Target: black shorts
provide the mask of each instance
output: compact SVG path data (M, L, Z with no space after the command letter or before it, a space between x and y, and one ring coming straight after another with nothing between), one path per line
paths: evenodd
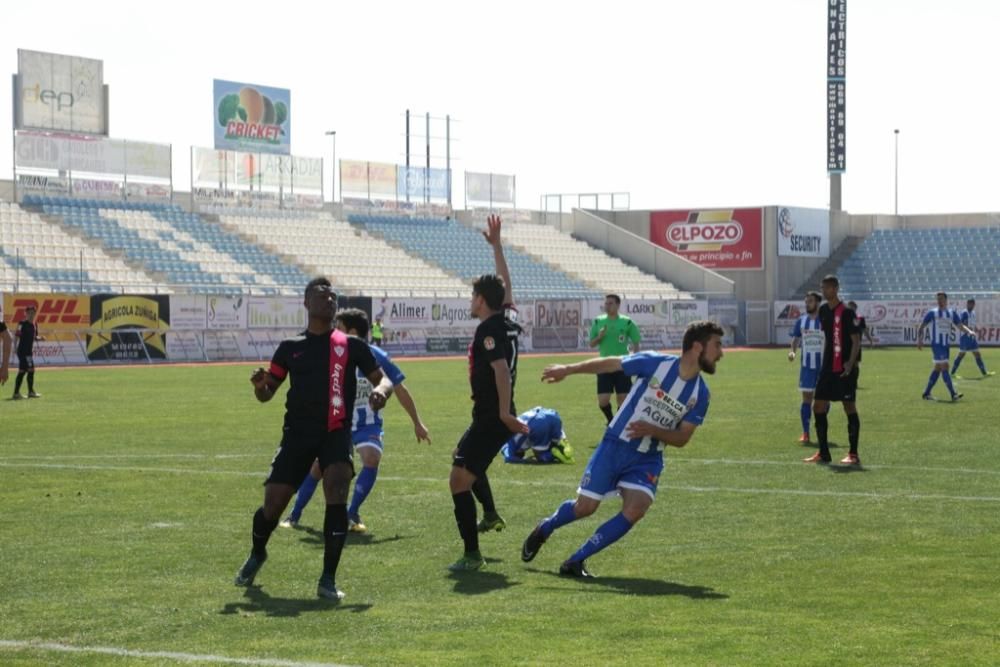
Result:
M33 355L26 355L19 353L17 354L18 362L18 367L19 371L27 371L29 372L34 371L35 366L33 359Z
M618 372L597 374L597 394L609 394L613 393L620 394L626 394L631 390L632 384L631 378L622 371L616 371Z
M453 466L464 467L479 478L484 474L505 443L511 438L512 434L499 418L474 418L473 422L463 435L458 443L457 452L453 461Z
M855 402L859 371L857 366L848 377L844 377L840 374L825 370L821 371L814 394L814 400L834 402Z
M286 428L280 444L271 464L271 470L264 484L274 483L291 485L297 488L308 473L314 461L318 459L321 471L331 464L342 462L350 464L353 472L353 446L350 428L344 428L331 432L304 432L291 430Z

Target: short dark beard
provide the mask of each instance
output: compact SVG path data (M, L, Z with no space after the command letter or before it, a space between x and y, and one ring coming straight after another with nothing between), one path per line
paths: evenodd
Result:
M700 356L698 361L700 370L708 374L714 374L716 370L716 364L713 362L709 362L705 357L704 351Z

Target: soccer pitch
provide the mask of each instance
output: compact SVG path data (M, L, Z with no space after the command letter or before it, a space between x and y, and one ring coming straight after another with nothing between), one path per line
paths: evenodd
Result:
M387 409L386 451L377 485L361 511L372 535L349 538L337 580L348 596L339 606L314 597L322 560L322 496L307 507L300 530L278 528L269 546L270 557L251 589L233 587L233 576L249 550L250 518L263 497L261 484L280 435L283 399L262 406L252 398L248 366L154 367L38 371L38 401L2 401L0 453L0 665L340 664L345 665L664 665L794 664L799 665L996 665L1000 651L1000 430L996 422L1000 377L957 382L966 397L957 404L919 400L931 367L929 351L865 349L859 390L862 471L801 464L814 449L799 445L797 370L781 350L728 353L708 381L713 395L707 419L686 449L669 448L658 499L645 519L623 539L587 562L599 579L583 581L557 577L557 566L621 505L611 500L594 516L557 531L530 565L519 561L520 544L535 523L573 495L585 463L603 430L592 377L574 377L551 387L537 381L545 358L522 358L515 400L520 411L537 404L559 409L577 456L576 465L512 466L497 459L490 472L498 507L509 527L481 538L487 569L457 576L444 569L461 553L447 481L451 451L470 419L466 361L399 361L434 443L417 445L404 412L393 400ZM846 454L846 419L836 404L829 419L834 461ZM1000 366L1000 354L986 349L987 365ZM977 374L969 358L963 371Z

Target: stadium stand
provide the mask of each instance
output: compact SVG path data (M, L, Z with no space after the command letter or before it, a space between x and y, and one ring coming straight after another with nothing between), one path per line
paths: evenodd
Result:
M995 292L1000 282L1000 227L875 230L836 271L841 281L841 293L853 299L918 299L942 291L972 297L987 296Z
M252 215L244 214L219 215L222 224L242 236L276 252L288 255L315 274L327 275L337 287L374 296L467 296L469 284L431 264L383 241L345 222L335 220L328 214L303 214L295 216L264 216L256 212Z
M399 244L409 251L459 276L466 281L470 281L492 266L492 253L484 242L479 231L448 218L411 218L370 215L349 215L349 222L364 230L375 233L390 242ZM601 296L600 290L593 288L557 269L551 267L518 250L509 248L506 255L514 281L515 295L520 299L557 298L592 298Z
M512 246L605 293L616 293L627 298L648 298L681 299L692 298L690 294L678 290L673 284L664 282L612 256L549 225L514 223L504 225L504 236Z
M103 249L68 233L57 224L42 218L38 213L25 210L15 204L0 201L0 284L15 286L22 291L69 291L116 292L134 289L168 291L165 286L144 271L129 266L121 258L110 255Z
M46 214L58 217L65 224L110 249L121 251L130 260L164 277L164 282L191 293L236 294L249 290L259 294L298 293L309 279L301 268L284 262L278 257L193 213L188 213L173 205L41 197L25 201L40 206Z

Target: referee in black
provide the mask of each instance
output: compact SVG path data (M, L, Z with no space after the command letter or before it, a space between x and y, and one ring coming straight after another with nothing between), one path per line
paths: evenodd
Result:
M858 359L861 348L861 338L855 318L855 311L839 299L839 279L833 275L827 275L822 280L821 285L825 303L819 308L818 317L825 336L825 347L822 365L814 395L813 407L819 450L811 457L804 459L806 463L830 463L831 459L827 437L828 431L827 416L830 402L841 402L847 416L850 451L840 463L859 467L858 445L860 429L860 421L856 406L856 397L858 374Z
M268 369L258 368L250 378L256 398L261 402L269 401L286 377L290 378L281 443L265 483L264 504L253 514L252 551L234 579L237 586L250 586L267 557L266 545L289 501L317 458L323 477L323 489L327 504L324 522L324 546L323 571L318 583L317 596L338 601L345 596L336 586L336 573L348 530L347 502L350 482L354 475L351 428L358 369L374 386L369 401L373 410L381 409L392 392L392 384L383 374L368 344L359 338L335 331L333 324L338 299L327 278L315 278L306 286L304 304L309 314L307 330L280 343Z
M505 314L505 306L513 307L512 289L500 239L501 221L498 216L490 216L484 237L493 248L498 274L483 274L473 284L471 313L481 320L469 350L469 371L473 402L472 423L460 440L454 454L453 465L449 481L458 529L464 544L464 555L448 568L453 571L468 571L481 569L486 564L479 550L476 506L473 490L484 504L484 510L489 514L493 501L486 474L487 469L512 433L528 433L528 426L517 418L513 400L513 392L518 352L517 336L520 329Z

